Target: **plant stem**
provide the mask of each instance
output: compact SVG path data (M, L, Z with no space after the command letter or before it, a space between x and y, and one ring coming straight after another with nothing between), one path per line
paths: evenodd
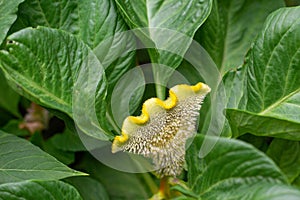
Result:
M170 196L170 189L168 181L168 177L163 177L160 181L160 185L159 192L164 195L162 196L168 199Z
M160 70L159 57L158 51L151 49L148 50L150 58L152 64L152 68L154 80L155 84L156 96L162 100L166 99L165 98L165 89L164 85L166 84L162 79L161 81L162 73L161 75L162 70Z
M149 174L150 173L143 173L142 176L149 188L152 194L153 194L157 193L158 189L157 185L156 184L153 180Z

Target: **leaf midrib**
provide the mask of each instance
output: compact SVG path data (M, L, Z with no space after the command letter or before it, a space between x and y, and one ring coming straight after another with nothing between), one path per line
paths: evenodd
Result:
M72 171L65 170L61 170L57 171L59 170L47 169L12 169L14 168L6 169L1 169L0 167L0 172L3 171L3 172L14 171L19 172L17 171L24 172L39 172L48 171L46 172L52 171L58 173L56 172L66 173L77 174Z
M275 179L273 178L267 177L264 182L263 181L261 178L263 177L261 176L247 176L243 177L230 177L217 182L212 185L199 195L201 196L209 192L215 188L216 187L217 187L225 182L225 183L232 180L247 179L255 179L260 181L259 183L265 183L274 184L276 182L282 183L279 179ZM246 184L248 185L252 183L253 184L257 184L254 181L249 183ZM271 182L270 180L274 181L275 182ZM233 188L234 190L236 189L234 188Z
M258 115L264 115L271 111L273 109L277 107L278 106L279 106L285 101L294 95L300 92L300 86L298 89L293 92L290 93L277 101L265 109L258 113Z
M277 52L277 48L279 48L283 40L286 39L287 34L291 32L290 31L298 21L300 19L296 20L292 23L290 25L287 29L281 36L279 40L276 44L272 50L271 55L270 55L268 60L265 66L263 78L263 85L262 90L263 100L264 98L266 85L267 81L265 81L266 77L267 71L268 70L270 66L270 62L273 61L273 57L275 52ZM266 30L268 29L265 29L263 34L263 38L265 41ZM290 67L290 62L289 64L289 69ZM298 49L297 51L294 53L297 53ZM287 17L287 15L284 16Z
M51 27L51 26L46 17L41 5L40 1L37 1L38 6L41 12L40 12L42 15L43 19L44 19L47 26L50 27Z
M59 104L61 104L63 106L70 107L69 104L62 99L49 92L50 91L46 90L38 85L33 81L30 80L21 74L14 70L13 69L13 73L18 75L19 77L23 77L23 79L27 81L28 85L33 85L33 87L34 87L48 95L48 97L49 97ZM23 87L21 88L27 92L25 93L27 93L36 98L37 98L34 93L33 93L25 87ZM50 106L53 106L54 109L56 109L54 105L53 104L49 104L45 102L41 101L41 99L38 100L44 103L45 103ZM18 84L15 79L11 76L9 75L13 81L17 84ZM71 113L66 112L69 114ZM5 71L7 71L6 69Z
M229 180L240 179L254 178L258 179L263 176L261 175L257 176L235 176L227 177L223 179L219 180L211 185L209 187L205 188L205 190L200 193L200 197L201 196L206 193L212 190L217 186ZM241 147L234 149L234 151L229 151L221 155L220 156L209 163L202 172L201 174L197 175L197 178L196 178L194 183L192 187L195 187L200 177L204 176L203 175L209 168L213 163L217 163L218 161L218 159L222 158L228 154L232 154L235 151L244 152L242 151L248 152L249 150L250 149L245 149ZM275 181L275 180L280 181L281 181L280 179L276 179L272 177L271 179ZM280 170L278 169L277 169L278 171ZM269 176L268 178L270 178Z

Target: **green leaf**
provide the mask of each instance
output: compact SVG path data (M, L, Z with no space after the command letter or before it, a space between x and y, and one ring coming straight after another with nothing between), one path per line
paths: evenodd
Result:
M22 137L26 137L30 136L30 132L29 131L25 129L21 129L19 128L19 124L23 122L22 120L10 120L6 125L1 128L1 130L5 132L14 134L14 135Z
M81 151L86 151L86 150L80 139L78 135L69 129L65 129L65 130L63 133L59 134L59 133L50 138L49 141L54 147L63 151L74 151L72 152Z
M266 116L263 116L242 110L232 109L227 109L227 118L230 123L231 129L235 138L246 133L250 133L259 136L265 136L276 137L286 139L296 140L300 140L300 136L299 134L300 128L300 124L296 123L292 123L289 121L275 118Z
M19 4L25 0L0 0L0 11L1 15L0 20L0 46L1 44L5 38L7 33L9 30L12 24L13 24L17 17L16 13L18 9Z
M8 47L7 51L0 51L0 65L5 73L12 86L16 87L20 93L35 102L48 108L61 111L74 118L77 124L85 133L101 139L107 139L109 134L103 131L106 123L106 105L104 101L106 94L106 90L107 86L104 72L102 67L98 60L91 50L81 41L74 36L62 31L54 29L42 27L35 28L37 29L28 28L13 34L8 38L13 42ZM89 130L88 125L82 125L87 122L95 124L97 129L101 129L101 132ZM97 112L98 120L91 112L96 108L103 112Z
M251 144L252 145L256 148L265 153L268 149L271 142L273 138L269 137L256 136L252 134L245 134L239 137L238 138L238 139Z
M25 140L9 134L0 131L0 150L1 154L0 159L0 184L2 183L15 182L25 180L52 180L59 179L67 177L81 175L85 175L85 174L71 169L64 165L48 154L44 152L29 142Z
M27 200L40 199L49 200L47 199L56 200L82 200L81 196L76 189L72 186L66 183L59 181L23 181L21 182L1 184L0 187L0 199L11 200Z
M225 91L226 97L225 102L226 100L226 108L236 108L239 104L244 94L244 82L246 71L246 67L240 67L229 71L224 75L222 80L223 82L223 87L219 87L218 89L219 91L217 92L222 92L222 89L226 90ZM229 124L227 119L226 118L225 122L221 135L224 136L232 136L232 132Z
M244 94L244 82L246 74L246 67L240 67L229 71L223 76L223 80L224 86L226 93L226 100L227 104L226 107L229 108L237 108L242 99L242 98Z
M111 97L110 107L111 111L111 116L114 116L114 120L117 127L121 128L123 122L128 115L132 115L136 109L140 106L145 88L145 78L142 69L139 67L137 67L125 74L118 82L115 87ZM133 81L132 77L135 77ZM116 127L115 130L119 130Z
M68 151L64 151L55 147L50 141L47 141L43 142L43 150L54 157L58 160L66 165L70 165L70 164L74 163L75 159L75 153L73 152Z
M19 112L18 105L20 97L8 84L2 71L1 69L0 72L0 107L4 109L14 115L14 116L21 117L20 113Z
M248 60L244 67L246 67L245 85L244 94L238 106L239 110L227 109L227 116L232 128L234 137L248 132L257 135L267 135L294 140L300 140L299 132L300 122L300 72L299 74L300 66L300 31L299 27L300 23L300 7L293 7L289 8L280 9L269 16L261 32L254 43L253 47L250 51Z
M226 191L227 189L226 187L221 189L221 191L216 192L212 193L203 197L202 199L205 200L224 200L222 199L231 200L284 200L300 200L300 191L296 188L287 185L279 184L273 184L257 183L253 185L244 185L240 187L238 191Z
M169 0L165 1L159 0L151 1L143 0L123 1L117 0L116 2L126 21L131 28L142 28L146 27L153 28L166 28L179 31L188 35L189 36L193 36L196 31L200 26L206 19L210 11L211 7L211 1L207 0L205 1L201 0L183 1L179 1ZM150 32L150 39L155 39L151 37L151 29Z
M74 37L66 33L57 30L40 27L36 29L27 28L8 37L12 44L8 46L7 51L1 51L0 54L2 68L7 78L14 83L14 86L20 88L17 90L32 100L40 104L51 108L60 110L72 117L72 89L78 72L89 50L86 46Z
M186 159L188 166L188 179L191 189L203 199L257 199L255 195L260 194L265 196L260 199L277 199L274 197L285 197L289 196L284 192L291 191L292 196L300 193L300 191L294 189L284 184L287 184L286 178L272 160L249 144L237 140L224 138L212 137L198 135L194 140L187 152ZM214 145L213 149L203 158L199 157L200 148L204 147L207 145ZM276 187L277 191L275 196L267 191L275 190ZM242 198L245 196L250 198Z
M286 175L291 183L292 182L299 176L300 176L300 142L290 141L291 140L278 139L274 139L270 145L267 152L268 156L273 159Z
M267 0L229 0L227 1L219 0L214 1L211 13L203 25L196 34L195 39L206 49L213 59L220 70L223 74L230 69L237 67L243 63L243 59L258 31L260 31L266 18L269 14L271 12L279 8L284 6L283 0L275 0L271 1Z
M146 0L138 0L126 1L116 0L117 5L125 20L131 29L142 28L135 32L140 40L145 44L150 56L152 64L153 63L161 64L176 69L179 65L192 41L193 36L196 31L206 19L210 13L212 2L211 0L192 0L188 1L160 0L154 0L150 1ZM158 97L163 99L165 95L164 89L158 84L165 85L171 73L165 70L159 65L154 65L153 74L154 72L154 79L157 83L156 90Z
M111 90L118 79L130 68L134 66L135 58L135 52L126 52L129 50L134 50L135 44L134 38L129 34L120 34L127 30L126 24L118 13L117 13L115 4L113 0L84 0L86 1L78 0L71 1L65 0L50 0L46 1L32 0L27 0L20 6L18 19L15 26L20 28L30 27L45 26L67 31L77 36L85 42L94 52L106 70L106 74L109 84Z
M89 177L72 177L65 179L66 182L72 185L77 189L84 200L108 200L109 198L107 193L105 189L101 183Z
M132 173L128 173L116 170L104 165L89 155L85 155L82 160L79 167L85 170L89 173L91 177L101 182L107 191L111 199L127 200L136 199L146 199L150 197L146 188L145 183L137 174Z
M18 12L18 17L15 24L12 28L12 32L15 32L27 27L45 26L67 30L72 33L78 32L78 27L74 26L74 24L78 19L78 13L72 13L76 11L77 5L74 1L70 2L65 0L55 1L50 0L46 1L31 0L27 0L20 5Z
M35 132L30 138L30 142L39 147L48 154L54 157L59 161L66 165L70 165L74 163L75 159L75 152L62 150L61 149L56 147L51 141L50 139L49 139L45 141L42 134L38 132ZM70 141L68 142L66 142L66 144L72 142Z
M83 1L79 0L75 0L71 2L67 0L50 0L46 1L32 0L27 0L20 5L19 15L16 23L20 23L19 27L24 26L21 28L43 26L64 30L78 36L93 49L99 45L104 39L113 35L114 33L126 30L126 25L116 11L116 8L112 0L103 1L99 0L87 0Z
M75 0L71 2L67 0L51 0L44 2L36 0L28 0L21 5L17 22L15 26L16 30L21 27L25 27L30 26L34 27L41 26L46 26L67 31L77 36L87 44L93 51L104 68L108 87L106 101L110 105L111 95L118 80L131 68L135 65L135 39L132 33L128 32L126 24L121 16L117 13L117 9L113 0L108 0L104 1L100 0L89 0L83 1L79 0ZM102 109L103 106L97 106L98 110L97 111L98 117L102 118L105 114L105 109ZM108 129L108 124L103 119L99 122ZM139 98L143 95L143 91L138 93ZM108 117L113 118L110 114L110 110L108 110Z

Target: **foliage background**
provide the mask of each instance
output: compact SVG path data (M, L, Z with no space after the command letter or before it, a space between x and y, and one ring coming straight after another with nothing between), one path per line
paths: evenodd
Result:
M211 136L206 139L216 143L214 148L205 158L200 159L198 155L209 119L209 101L205 102L201 116L199 133L188 150L186 156L187 166L184 173L177 179L170 179L170 190L166 198L178 199L300 199L300 39L300 12L299 1L265 0L232 0L228 1L216 0L193 0L189 1L159 0L148 1L134 0L128 1L114 0L0 0L0 68L0 199L146 199L158 193L159 181L152 173L130 174L114 170L102 164L92 157L82 144L74 127L72 104L72 95L75 81L84 63L84 55L94 55L103 65L103 74L95 84L97 88L96 101L97 117L105 135L97 135L88 130L83 130L88 136L100 139L112 139L120 131L115 127L110 106L111 95L117 81L130 69L139 64L151 62L166 65L178 70L193 83L203 80L192 72L188 62L177 56L156 48L122 53L136 45L130 37L121 38L118 45L103 42L109 37L130 29L148 27L168 28L183 33L199 42L209 54L220 71L226 92L227 102L226 110L220 112L226 114L226 125L223 129L221 139ZM138 91L131 107L137 114L143 100L151 96L165 97L165 89L158 85L151 85ZM187 52L190 42L180 43L173 38L169 38L171 46ZM161 40L145 30L135 38L144 37L155 44ZM154 78L159 80L166 76L158 73ZM83 109L89 106L87 102L80 102ZM106 44L104 52L96 48Z

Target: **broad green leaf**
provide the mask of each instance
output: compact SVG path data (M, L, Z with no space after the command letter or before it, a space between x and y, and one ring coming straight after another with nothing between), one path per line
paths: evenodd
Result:
M113 0L84 0L86 1L78 0L73 1L63 0L50 0L46 1L32 0L26 0L20 7L19 12L19 16L15 25L16 29L24 28L29 26L33 27L44 26L55 28L67 31L77 36L85 42L88 46L94 50L95 54L99 59L101 63L106 69L106 74L109 84L112 89L117 80L130 68L134 65L135 60L134 58L135 54L126 51L134 50L135 42L131 34L120 34L127 30L126 24L118 13L117 13L115 4Z
M27 0L20 5L19 16L16 23L21 25L18 26L23 28L30 27L45 26L59 29L67 31L78 36L93 49L94 48L105 39L113 35L114 33L126 30L126 25L117 13L116 8L112 0L103 1L99 0L75 0L71 2L67 0L50 0L46 1L32 0Z
M239 141L238 140L198 135L194 140L187 152L186 159L188 166L188 179L191 189L204 200L209 199L248 199L246 200L253 199L284 199L288 197L293 197L298 200L300 191L284 184L287 184L286 178L272 160L249 144ZM214 145L213 149L203 158L198 157L201 146L205 143Z
M61 163L51 156L29 142L25 140L9 134L0 131L0 184L2 183L15 182L25 180L52 180L59 179L67 177L81 175L85 175L85 174L71 169Z
M226 111L233 131L234 137L248 132L258 135L267 135L294 140L299 140L300 114L300 50L300 7L292 7L280 9L269 16L261 32L254 43L248 55L248 61L245 65L246 69L244 94L238 106L239 110L230 109Z
M267 116L263 116L242 110L234 109L227 109L227 118L230 123L232 132L234 137L237 137L245 133L250 133L259 136L265 136L276 137L286 139L296 140L300 140L299 130L300 132L300 124L296 123L292 123L289 121L271 117Z
M193 0L189 1L159 0L137 0L127 1L115 0L120 11L130 28L133 29L140 28L136 33L139 38L147 47L152 63L155 63L170 67L174 69L178 67L181 62L184 55L192 41L193 36L196 31L206 19L210 13L212 2L211 0ZM158 84L164 85L171 74L162 70L159 65L154 65L154 79L157 83L157 94L159 98L165 98L164 89L160 86Z
M268 156L273 159L286 175L291 183L292 182L299 176L300 176L300 142L293 141L281 139L274 139L270 145L267 152Z
M145 182L138 174L122 172L111 168L103 164L89 155L85 155L79 167L85 170L89 173L91 177L99 181L104 186L108 193L111 199L127 200L136 199L146 199L151 196L148 192L146 188Z
M15 25L15 30L29 26L35 27L40 26L46 26L67 31L77 36L87 44L93 51L104 68L107 80L108 90L106 101L110 105L111 95L117 81L131 68L135 65L135 39L132 33L128 32L126 24L118 13L114 1L110 0L102 1L104 0L76 0L71 2L67 0L50 0L46 1L30 0L26 0L21 6L19 10L19 16L16 24ZM97 115L105 115L105 109L102 109L102 106L97 106ZM105 120L100 120L103 126L109 126ZM140 98L143 94L143 90L136 94ZM111 119L114 117L109 115L110 111L108 108L108 115ZM137 105L133 108L136 109Z
M12 35L9 38L12 44L8 45L7 51L0 51L1 66L7 78L14 83L14 86L18 88L18 92L22 92L26 96L32 100L40 104L51 108L60 110L72 117L72 89L79 69L88 53L91 53L85 45L74 37L64 32L47 28L40 27L36 29L27 28Z
M56 148L65 151L70 151L74 152L79 151L86 151L86 150L80 139L78 135L69 129L64 129L66 130L62 133L55 134L54 136L49 139L49 142Z
M257 34L261 29L266 18L272 11L284 6L283 0L275 0L271 1L267 0L229 0L225 1L221 0L214 0L213 7L211 13L203 25L196 34L195 38L209 53L220 70L223 74L230 69L236 68L243 63L243 59L250 47L251 43Z
M0 0L0 14L1 12L0 21L0 46L1 44L5 38L12 24L13 24L17 17L16 13L18 9L19 4L23 2L25 0Z
M241 101L242 97L244 94L244 86L246 71L247 68L245 67L241 67L234 69L227 72L223 77L223 81L224 87L226 91L226 101L227 103L226 107L229 108L237 108L239 104Z
M106 106L105 102L107 85L103 68L96 57L86 44L70 34L60 30L42 27L34 29L30 28L24 29L14 34L9 37L12 43L7 47L7 51L0 51L0 65L5 73L12 86L16 87L20 93L38 104L54 110L58 110L74 118L78 126L86 133L100 139L107 139L109 134L102 131L105 127L106 123L106 113L105 115ZM92 123L96 125L95 129L101 129L101 131L95 131L83 123ZM97 112L97 117L92 115ZM95 111L96 107L99 110L99 112Z
M21 181L23 182L8 183L0 185L0 199L7 200L32 200L37 199L50 200L82 200L81 196L76 189L72 186L68 184L61 181Z
M123 1L117 0L116 2L126 21L131 28L142 28L146 27L153 28L166 28L179 31L188 35L189 36L193 36L196 31L205 20L210 12L211 6L211 1L207 0L177 1L169 0L165 1L159 0L150 1L146 0L138 1L140 0L127 1ZM149 30L150 38L155 39L151 37L151 30ZM185 46L187 44L182 44Z
M4 109L15 116L19 117L21 116L18 109L18 105L20 97L8 84L2 71L1 69L0 71L0 107Z
M236 108L239 104L241 100L244 93L244 82L246 71L246 67L238 67L240 68L233 69L229 71L224 75L222 80L223 84L223 88L221 87L217 88L220 90L224 88L225 89L226 99L226 108ZM229 124L227 120L226 118L222 133L223 136L232 136L232 132Z
M221 188L220 191L215 191L209 194L210 195L203 196L202 200L224 200L222 199L231 200L285 200L300 200L300 190L291 186L282 184L267 184L258 182L252 185L244 185L240 187L238 191L234 191L234 193L231 192L233 191L228 191L226 187L225 188Z
M70 164L74 163L75 159L75 153L73 152L68 151L64 151L55 147L50 141L47 141L43 142L43 150L54 157L58 160L66 165L70 165Z
M72 185L77 189L84 200L109 200L108 194L102 184L96 180L89 177L71 177L64 180L66 181L66 182Z
M67 30L72 33L78 32L78 27L74 26L74 24L78 19L78 12L74 14L77 8L76 0L71 2L64 0L57 0L59 1L51 0L44 1L32 0L25 0L20 6L18 12L18 17L15 23L12 28L12 32L18 31L27 27L45 26Z

